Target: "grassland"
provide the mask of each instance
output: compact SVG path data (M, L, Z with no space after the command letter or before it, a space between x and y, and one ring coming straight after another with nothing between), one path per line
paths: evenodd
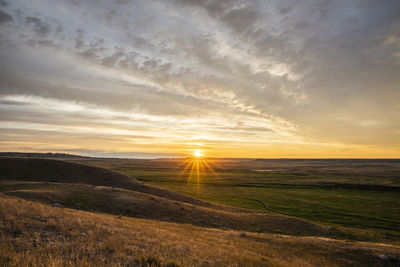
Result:
M299 237L254 233L250 233L199 227L186 224L169 223L152 220L123 217L79 211L70 209L53 208L46 205L5 196L0 193L0 216L1 220L0 243L0 266L7 266L204 266L395 266L400 251L399 247L388 245L358 242L352 242L312 237ZM390 259L381 259L383 254Z
M390 239L399 240L400 224L400 161L390 160L375 160L356 161L352 160L312 161L279 161L275 162L267 161L249 161L215 160L214 172L200 170L199 179L188 171L182 174L185 165L179 166L181 161L154 160L147 164L140 164L134 161L123 160L87 161L86 163L111 169L135 178L143 182L212 202L221 203L257 210L265 210L263 203L269 208L277 213L290 215L332 225L339 225L367 229L374 229L384 234Z
M47 204L60 203L67 207L71 208L103 213L183 223L188 223L199 226L250 231L309 236L320 236L345 239L386 242L392 242L392 238L381 233L350 228L325 226L293 217L272 213L258 211L217 204L213 204L179 194L143 184L127 176L109 171L105 169L67 162L41 159L0 158L0 191L4 194Z
M97 159L63 156L61 161L35 157L0 157L0 266L289 266L396 266L400 264L400 232L398 228L398 162L392 162L276 162L244 160L213 160L213 171L185 169L181 159L171 160L143 160ZM58 203L66 208L52 207L52 203Z

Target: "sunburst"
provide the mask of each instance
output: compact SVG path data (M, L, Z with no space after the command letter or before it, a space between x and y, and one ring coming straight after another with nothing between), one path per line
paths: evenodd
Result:
M199 157L203 157L204 155L202 151L203 150L195 150L193 154L195 158L196 156L198 158Z
M200 185L201 179L201 175L211 173L213 176L218 177L218 175L212 166L217 166L213 161L205 157L205 154L203 150L193 150L193 156L186 159L180 164L176 168L183 168L179 176L187 176L187 182L194 182Z

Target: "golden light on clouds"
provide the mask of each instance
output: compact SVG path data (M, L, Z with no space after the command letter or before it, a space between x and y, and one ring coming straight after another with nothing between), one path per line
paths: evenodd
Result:
M117 5L112 1L81 1L79 5L63 1L35 1L8 1L2 8L3 20L0 24L3 39L0 45L0 151L41 152L56 152L95 156L151 158L170 157L216 157L289 158L400 157L399 105L400 97L398 69L400 65L399 15L393 11L400 7L400 1L390 1L384 5L371 1L362 8L344 1L332 1L327 8L307 0L300 6L288 1L250 1L244 6L235 1L190 1L121 1Z

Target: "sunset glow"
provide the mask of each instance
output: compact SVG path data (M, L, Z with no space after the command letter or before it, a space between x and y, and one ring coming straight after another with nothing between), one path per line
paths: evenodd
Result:
M204 156L203 152L200 150L195 150L194 153L195 158L196 157L200 157Z
M34 2L25 0L7 1L1 6L0 21L1 38L0 47L0 151L41 152L56 152L104 157L164 158L196 156L221 157L285 158L347 158L400 157L399 105L400 101L400 32L399 1L362 1L357 4L346 1L331 1L307 0L298 5L291 1L99 1L61 1L39 0Z

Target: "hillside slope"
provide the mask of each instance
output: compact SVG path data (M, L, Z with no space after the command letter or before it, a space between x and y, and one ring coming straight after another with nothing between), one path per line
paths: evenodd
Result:
M220 208L220 206L174 192L151 186L144 184L129 177L109 170L76 163L72 163L59 160L36 158L28 158L0 157L0 180L24 181L66 183L75 183L104 186L117 187L142 192L169 199L206 207Z
M311 237L295 237L279 235L248 233L198 227L185 224L168 223L151 220L105 215L68 209L54 208L46 205L5 196L0 193L0 266L7 266L204 266L398 266L399 262L400 248L395 246L361 242L353 242Z
M354 237L347 233L337 229L308 222L294 218L271 214L263 213L241 213L208 208L168 199L144 193L111 187L67 184L43 183L14 184L6 183L0 183L2 189L0 191L7 195L48 204L59 203L70 208L127 216L182 223L187 223L200 226L251 231L292 234L343 237Z

